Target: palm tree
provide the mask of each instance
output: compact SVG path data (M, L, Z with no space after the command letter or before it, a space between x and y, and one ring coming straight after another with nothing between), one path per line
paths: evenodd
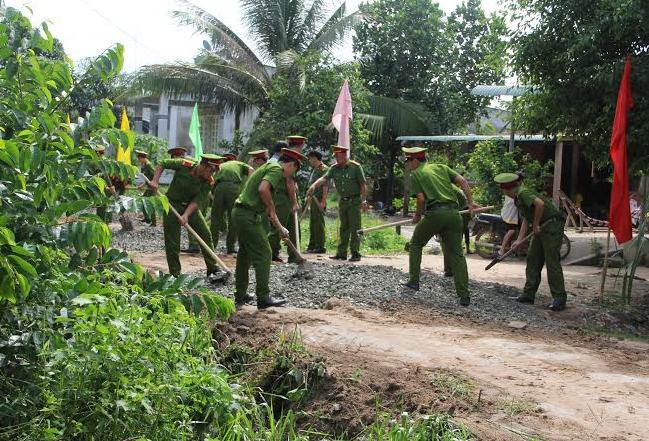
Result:
M239 128L239 118L242 111L255 106L262 112L268 105L268 92L273 74L277 70L292 69L299 58L314 52L328 51L343 39L345 35L360 19L359 12L347 16L345 1L330 15L325 7L325 0L241 0L249 33L258 47L259 56L238 36L216 17L187 0L181 0L182 10L173 12L174 17L183 25L191 26L196 32L204 35L203 48L193 63L182 63L151 65L143 67L137 76L134 89L141 93L167 93L173 96L185 95L201 101L213 103L225 110L235 110L235 128Z
M395 169L397 158L401 153L401 144L395 142L395 138L402 135L428 135L435 132L436 127L433 123L434 119L424 106L418 103L410 102L397 98L393 98L375 95L370 95L368 113L360 115L366 128L370 131L371 141L382 151L381 160L387 170L387 182L386 197L390 206L394 195Z

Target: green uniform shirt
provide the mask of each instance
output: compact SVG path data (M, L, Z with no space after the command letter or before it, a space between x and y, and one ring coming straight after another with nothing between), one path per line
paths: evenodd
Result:
M464 210L468 208L468 202L464 193L460 188L453 184L453 188L456 193L458 206L460 210Z
M247 175L248 171L248 165L242 162L234 160L231 160L220 165L219 171L215 175L215 183L223 182L242 183Z
M331 167L325 172L324 177L328 182L333 180L338 194L342 197L360 196L360 186L366 182L364 172L362 167L359 163L350 160L343 166L337 164Z
M543 200L544 204L544 211L541 219L541 223L552 217L556 217L559 213L552 201L546 197L531 190L521 185L515 198L515 202L520 214L528 223L532 223L534 218L534 201L537 197Z
M274 193L283 181L285 183L282 166L277 162L268 162L261 166L249 177L235 203L244 206L259 214L265 212L265 206L262 201L258 190L260 183L264 180L268 181L271 185Z
M453 203L458 203L457 194L453 187L457 188L453 182L458 173L453 170L449 167L443 164L431 163L425 163L411 173L411 194L416 195L423 192L427 203L438 203L442 204Z
M175 170L174 177L170 185L166 195L170 202L180 204L188 204L195 201L200 206L204 206L207 202L211 188L213 182L209 182L197 176L190 174L198 165L198 164L188 159L165 159L159 163L165 169Z
M153 179L154 174L155 170L152 164L148 159L145 164L141 166L140 172L143 174L150 180Z
M319 167L312 170L309 180L309 186L310 186L321 177L324 176L329 168L322 162ZM314 193L315 199L321 200L323 193L322 187L319 187Z

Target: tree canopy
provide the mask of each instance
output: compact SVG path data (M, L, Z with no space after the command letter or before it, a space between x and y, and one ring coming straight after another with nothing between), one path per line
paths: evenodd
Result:
M508 4L515 27L512 37L514 68L522 83L534 86L536 92L519 100L516 110L517 125L529 131L577 137L585 146L587 155L600 164L608 162L608 149L618 90L626 55L632 56L632 92L635 105L629 114L628 153L632 167L645 169L649 168L649 149L645 141L649 136L649 24L649 3L645 0L631 0L623 2L616 0L511 0Z
M359 6L365 20L355 28L354 49L361 66L361 72L372 94L420 103L430 112L432 130L437 133L450 133L462 129L482 111L489 99L471 96L470 91L475 85L496 83L504 80L505 68L505 25L502 17L485 15L479 0L470 0L458 6L449 17L445 17L437 4L429 0L379 0Z
M272 76L277 69L289 70L301 64L296 61L301 57L314 52L326 52L339 42L358 20L358 14L346 15L346 3L342 2L332 12L324 0L308 2L301 0L288 0L279 2L270 0L241 0L249 35L256 43L260 53L256 54L240 37L215 16L186 0L181 0L182 9L173 13L180 24L189 26L206 38L194 63L180 63L146 66L141 70L135 90L176 95L186 95L201 101L213 103L239 112L246 107L254 106L263 111L269 106L269 90Z

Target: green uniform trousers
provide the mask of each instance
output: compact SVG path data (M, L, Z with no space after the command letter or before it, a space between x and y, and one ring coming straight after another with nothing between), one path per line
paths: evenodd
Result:
M325 218L324 214L315 198L310 198L310 219L309 223L310 227L310 237L307 249L312 250L324 250L326 241Z
M249 283L249 269L252 264L255 271L256 281L256 294L258 303L263 303L268 297L270 292L269 283L271 260L271 250L264 225L265 214L256 214L247 208L240 206L235 206L232 212L233 225L239 238L239 249L236 260L235 279L235 300L243 300L246 296Z
M467 238L468 230L468 225L471 219L471 215L468 213L461 215L463 224L463 234L465 238L465 243L468 253L469 251L469 247L470 243ZM447 254L444 250L445 250L444 242L442 240L440 244L442 249L444 264L444 273L452 275L453 273L450 268L449 261Z
M551 293L554 300L566 301L567 297L564 282L564 278L560 260L560 249L563 237L563 222L558 219L551 221L544 226L540 234L533 236L528 251L526 262L526 282L523 291L523 295L527 298L534 299L541 281L541 273L545 263L547 273L547 278Z
M142 213L144 217L144 222L149 223L153 226L157 226L157 217L155 212L150 215L143 209L142 208ZM144 197L150 197L155 196L156 193L150 190L146 190L143 194Z
M346 200L341 198L339 202L339 218L340 222L339 233L339 243L337 249L336 255L340 257L346 257L348 244L352 256L360 256L360 238L357 232L361 227L361 206L360 195Z
M181 274L181 267L179 255L180 249L181 225L174 213L170 211L163 216L163 223L165 246L166 255L170 274L177 276ZM208 246L212 247L212 242L210 232L204 217L198 209L189 219L189 224L206 243ZM208 272L216 271L218 268L215 260L206 252L203 249L202 252ZM169 203L182 215L187 205L178 204Z
M274 199L275 211L280 222L284 227L288 229L290 240L299 248L300 244L297 244L296 231L295 224L291 210L291 203L289 197L286 195L282 194L280 195L276 195ZM272 225L270 228L269 241L272 252L272 256L278 256L281 249L281 242L279 233ZM297 258L290 248L288 248L288 260L291 264L297 262Z
M200 246L197 240L190 234L188 234L188 249L197 251L200 250ZM209 200L204 206L200 206L199 209L207 225L209 225L208 219L207 214L208 216L208 207L210 206L211 200ZM213 250L217 249L214 243L212 243ZM218 235L217 238L218 241ZM210 215L211 217L211 212Z
M215 248L217 247L220 233L227 232L226 247L228 252L234 252L237 240L237 236L235 230L232 226L232 219L231 215L234 204L241 191L241 185L233 182L221 182L216 185L214 192L214 198L212 203L210 229Z
M462 249L463 222L457 209L435 209L426 213L416 226L411 240L409 252L409 273L411 282L419 282L420 277L422 249L435 234L440 234L444 247L444 255L448 262L449 268L453 275L456 292L460 297L469 297L468 282L468 274L466 262Z

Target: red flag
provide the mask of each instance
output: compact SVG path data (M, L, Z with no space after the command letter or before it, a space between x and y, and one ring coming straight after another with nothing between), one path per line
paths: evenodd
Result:
M629 110L633 105L633 100L631 94L630 72L631 68L631 57L627 56L626 62L619 91L610 147L610 154L614 167L614 172L609 211L609 225L620 245L632 239L632 232L630 210L630 202L628 184L628 171L626 145L627 119Z

